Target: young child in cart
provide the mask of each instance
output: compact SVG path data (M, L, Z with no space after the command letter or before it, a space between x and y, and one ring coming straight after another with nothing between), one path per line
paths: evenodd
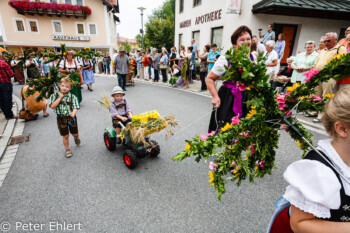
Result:
M79 146L80 144L76 114L79 108L80 108L78 100L76 96L70 93L69 93L73 86L73 82L70 78L66 77L61 79L59 86L60 88L60 94L55 94L57 93L52 94L49 100L49 105L54 111L57 115L57 123L60 134L63 138L63 143L66 150L65 154L66 158L70 158L72 155L69 145L69 131L73 135L76 145Z
M125 94L122 88L118 86L117 86L113 88L111 96L115 99L114 100L111 104L110 109L110 113L112 118L113 128L115 128L116 134L119 135L121 132L121 127L119 123L120 122L121 122L125 125L129 122L131 121L132 114L131 109L128 103L124 97ZM119 142L120 138L118 136L117 139Z

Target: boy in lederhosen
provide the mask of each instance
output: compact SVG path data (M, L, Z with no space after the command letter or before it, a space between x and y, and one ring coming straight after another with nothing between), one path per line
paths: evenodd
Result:
M79 108L80 108L78 100L76 96L70 93L69 93L73 86L73 82L70 78L66 77L61 79L59 86L60 88L60 93L52 94L49 101L49 105L54 111L57 115L57 123L60 134L63 138L63 143L65 147L66 151L65 156L69 159L72 155L69 146L69 131L73 135L76 145L79 146L80 142L78 131L78 126L77 121L76 114Z
M111 104L110 109L110 113L112 118L113 128L115 128L116 134L119 135L121 131L121 127L119 124L120 120L124 125L129 122L132 116L131 109L127 101L123 98L125 94L122 88L118 86L117 86L113 88L111 96L115 99L114 100ZM119 137L117 137L117 140L119 140Z

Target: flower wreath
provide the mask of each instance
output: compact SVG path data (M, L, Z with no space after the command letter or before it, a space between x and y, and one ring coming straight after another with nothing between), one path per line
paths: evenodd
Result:
M325 104L332 96L327 94L323 99L315 95L314 87L331 78L338 79L350 77L350 54L344 55L338 55L332 60L319 72L313 69L304 74L307 82L302 85L296 84L292 87L287 88L287 93L283 95L275 94L275 90L267 83L268 75L266 75L265 57L260 54L255 65L249 58L250 49L245 45L236 49L232 48L226 52L226 59L231 63L231 67L225 67L227 72L221 79L235 81L241 90L248 90L248 99L246 103L251 110L245 118L233 117L231 124L227 123L217 134L213 133L201 136L197 136L192 140L186 140L186 146L185 150L176 155L172 160L181 161L187 157L196 156L195 160L199 162L202 158L206 160L212 156L216 157L214 161L209 163L209 178L210 186L216 188L218 199L221 200L221 195L226 192L225 185L227 180L224 176L230 173L228 180L236 182L238 186L248 177L251 183L256 177L261 178L266 174L271 174L272 169L276 168L275 161L276 151L278 147L279 129L284 129L296 141L298 146L303 150L303 156L305 156L310 147L306 141L312 143L312 136L297 120L291 113L299 111L323 111ZM304 136L304 141L300 135Z

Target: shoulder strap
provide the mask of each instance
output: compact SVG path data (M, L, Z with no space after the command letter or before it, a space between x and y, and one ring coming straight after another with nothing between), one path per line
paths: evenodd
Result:
M124 100L124 109L126 114L127 114L127 110L126 112L127 109L126 106L127 102L125 98Z
M76 67L77 68L78 68L77 65L76 60L74 58L74 63Z
M66 60L68 59L65 59L64 62L64 70L66 70Z
M315 150L312 150L308 152L308 154L303 158L305 159L314 160L320 162L331 169L335 174L340 182L341 186L342 184L339 173L339 171L337 171L333 166L329 165L333 163L331 161L322 151L318 150L316 151L320 152L323 156L323 157L318 154Z
M338 47L337 52L337 56L339 54L339 50L341 47L345 47L346 46L342 46L342 45Z

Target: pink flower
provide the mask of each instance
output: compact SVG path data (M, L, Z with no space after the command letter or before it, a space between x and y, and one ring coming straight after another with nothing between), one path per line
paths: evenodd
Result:
M207 133L208 138L210 136L211 136L215 135L215 131L210 132L212 133Z
M306 77L305 80L307 82L311 80L311 78L319 73L319 71L315 69L310 69L309 71L304 73L303 75Z
M213 162L209 162L209 169L215 172L217 169L216 164Z
M259 162L260 167L263 169L264 169L264 162L266 161L262 160Z
M231 125L235 125L239 123L240 122L239 115L232 118L232 120Z
M282 103L280 104L279 105L279 110L283 110L286 106L286 104Z
M234 145L236 145L239 141L239 139L235 139L234 141Z
M250 152L252 155L255 154L255 149L256 148L252 147Z
M322 98L318 96L314 95L310 95L310 98L313 98L313 101L322 101ZM310 99L309 101L311 101Z
M203 141L206 141L208 138L208 136L202 135L202 137L201 135L199 139Z
M239 87L238 87L240 91L243 91L247 89L247 86L244 86L244 84L242 82ZM242 86L242 84L243 84L243 85Z
M249 135L248 131L247 133L245 132L242 133L240 133L241 136L248 137Z

